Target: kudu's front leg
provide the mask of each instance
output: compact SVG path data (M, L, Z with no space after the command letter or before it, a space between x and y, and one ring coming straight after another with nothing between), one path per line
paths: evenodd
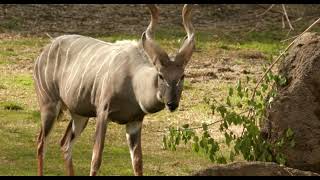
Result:
M102 156L103 152L104 144L106 133L108 121L108 112L103 112L105 113L100 113L97 118L96 130L95 139L93 150L92 160L91 165L90 176L96 176L99 169L101 165L102 160Z
M128 122L130 123L126 124L126 135L130 151L130 155L131 157L134 174L137 176L142 176L143 174L143 165L142 158L141 139L141 134L142 124L142 120L137 120L139 121Z

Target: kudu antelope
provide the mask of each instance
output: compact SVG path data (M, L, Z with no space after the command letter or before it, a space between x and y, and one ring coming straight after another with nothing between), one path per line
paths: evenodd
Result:
M192 55L195 45L194 30L191 20L191 5L184 5L182 12L183 25L187 33L182 46L175 57L169 57L165 51L158 46L154 40L154 32L159 19L159 11L155 5L148 5L151 15L151 22L139 41L123 41L112 43L78 35L66 35L57 37L49 44L44 49L35 62L34 75L35 85L41 113L41 129L38 139L37 155L38 161L38 175L43 175L45 143L55 121L63 109L68 109L72 118L61 141L61 147L68 175L74 175L72 160L72 146L76 139L85 128L90 117L96 117L96 128L91 165L90 175L96 175L101 164L107 125L110 121L126 125L126 133L133 169L135 175L143 175L141 143L141 134L142 122L146 114L155 113L167 107L172 112L178 107L183 86L185 68Z

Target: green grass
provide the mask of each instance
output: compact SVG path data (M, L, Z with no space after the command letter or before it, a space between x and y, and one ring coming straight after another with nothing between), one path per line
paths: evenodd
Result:
M38 54L41 47L42 47L47 43L49 42L49 39L40 38L26 37L13 37L13 38L1 40L0 43L0 65L22 64L28 62L33 62Z
M278 55L280 50L284 49L287 43L280 43L280 41L284 35L272 31L260 32L251 32L245 35L240 36L241 37L239 40L239 36L224 36L217 38L215 32L205 32L201 31L196 33L196 48L205 51L209 51L210 49L217 48L223 49L229 51L243 51L252 50L261 52L267 55ZM170 52L175 52L179 49L182 44L182 40L186 35L183 30L171 29L170 28L166 29L162 28L157 31L156 35L156 39L159 44L166 50ZM138 40L141 36L131 35L122 35L119 34L111 36L99 38L105 41L114 42L120 40L126 39L133 40Z
M34 112L22 111L17 112L0 110L0 123L1 127L0 132L1 136L0 141L1 145L0 152L0 175L36 175L36 140L40 125L38 115L34 116ZM160 144L160 139L153 139L154 135L146 129L142 137L147 137L142 140L144 155L144 159L145 175L174 175L186 175L197 169L198 167L210 164L207 160L198 156L184 148L180 148L178 152L171 152L162 150L158 144ZM125 132L123 126L113 124L109 124L103 162L100 175L133 175L131 168L131 164L130 157L125 137ZM64 175L64 166L61 152L59 148L59 141L63 134L68 122L57 122L48 142L45 164L45 175ZM90 121L87 128L75 144L73 153L76 175L88 175L90 169L90 165L92 152L92 139L94 132L94 122ZM171 165L178 162L179 171L169 170ZM195 161L198 163L194 165L189 161ZM154 141L158 141L156 145Z
M4 110L23 110L23 107L19 104L18 104L15 102L2 102L1 101L0 106L2 106Z

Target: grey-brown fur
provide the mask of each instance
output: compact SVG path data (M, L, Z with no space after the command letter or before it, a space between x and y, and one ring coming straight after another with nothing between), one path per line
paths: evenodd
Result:
M38 174L43 175L43 165L45 141L60 111L65 107L70 111L72 119L61 141L61 145L68 174L74 176L71 153L74 141L86 127L89 117L97 117L97 123L90 175L96 175L101 164L105 135L108 122L113 121L120 124L126 124L127 130L127 137L135 175L142 175L141 126L145 114L158 112L166 106L172 111L178 107L183 85L184 69L191 56L194 46L194 35L192 26L190 22L190 7L186 5L183 12L184 22L188 37L176 57L170 58L153 40L154 29L157 23L159 13L156 6L148 5L153 19L140 41L122 41L114 43L109 43L88 37L77 35L67 35L54 38L50 44L46 46L36 61L34 71L34 77L41 113L42 126L38 141Z

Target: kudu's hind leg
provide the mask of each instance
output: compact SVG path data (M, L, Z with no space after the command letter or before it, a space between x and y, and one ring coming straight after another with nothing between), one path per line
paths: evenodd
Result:
M49 102L51 103L42 104L41 107L41 119L42 123L41 124L41 129L38 138L37 144L38 144L37 148L38 168L38 175L42 176L43 174L43 164L45 153L45 142L53 126L55 120L58 116L61 106L62 105L58 102Z
M65 163L66 167L67 175L72 176L74 175L74 172L72 160L72 146L74 143L77 137L79 137L82 132L85 128L88 122L88 119L90 118L80 116L73 114L71 115L72 119L69 124L65 133L60 143L63 154L63 156Z
M128 122L130 123L126 124L126 135L129 147L133 170L135 175L138 176L142 176L143 174L143 165L142 158L141 139L141 135L142 121L138 121Z

